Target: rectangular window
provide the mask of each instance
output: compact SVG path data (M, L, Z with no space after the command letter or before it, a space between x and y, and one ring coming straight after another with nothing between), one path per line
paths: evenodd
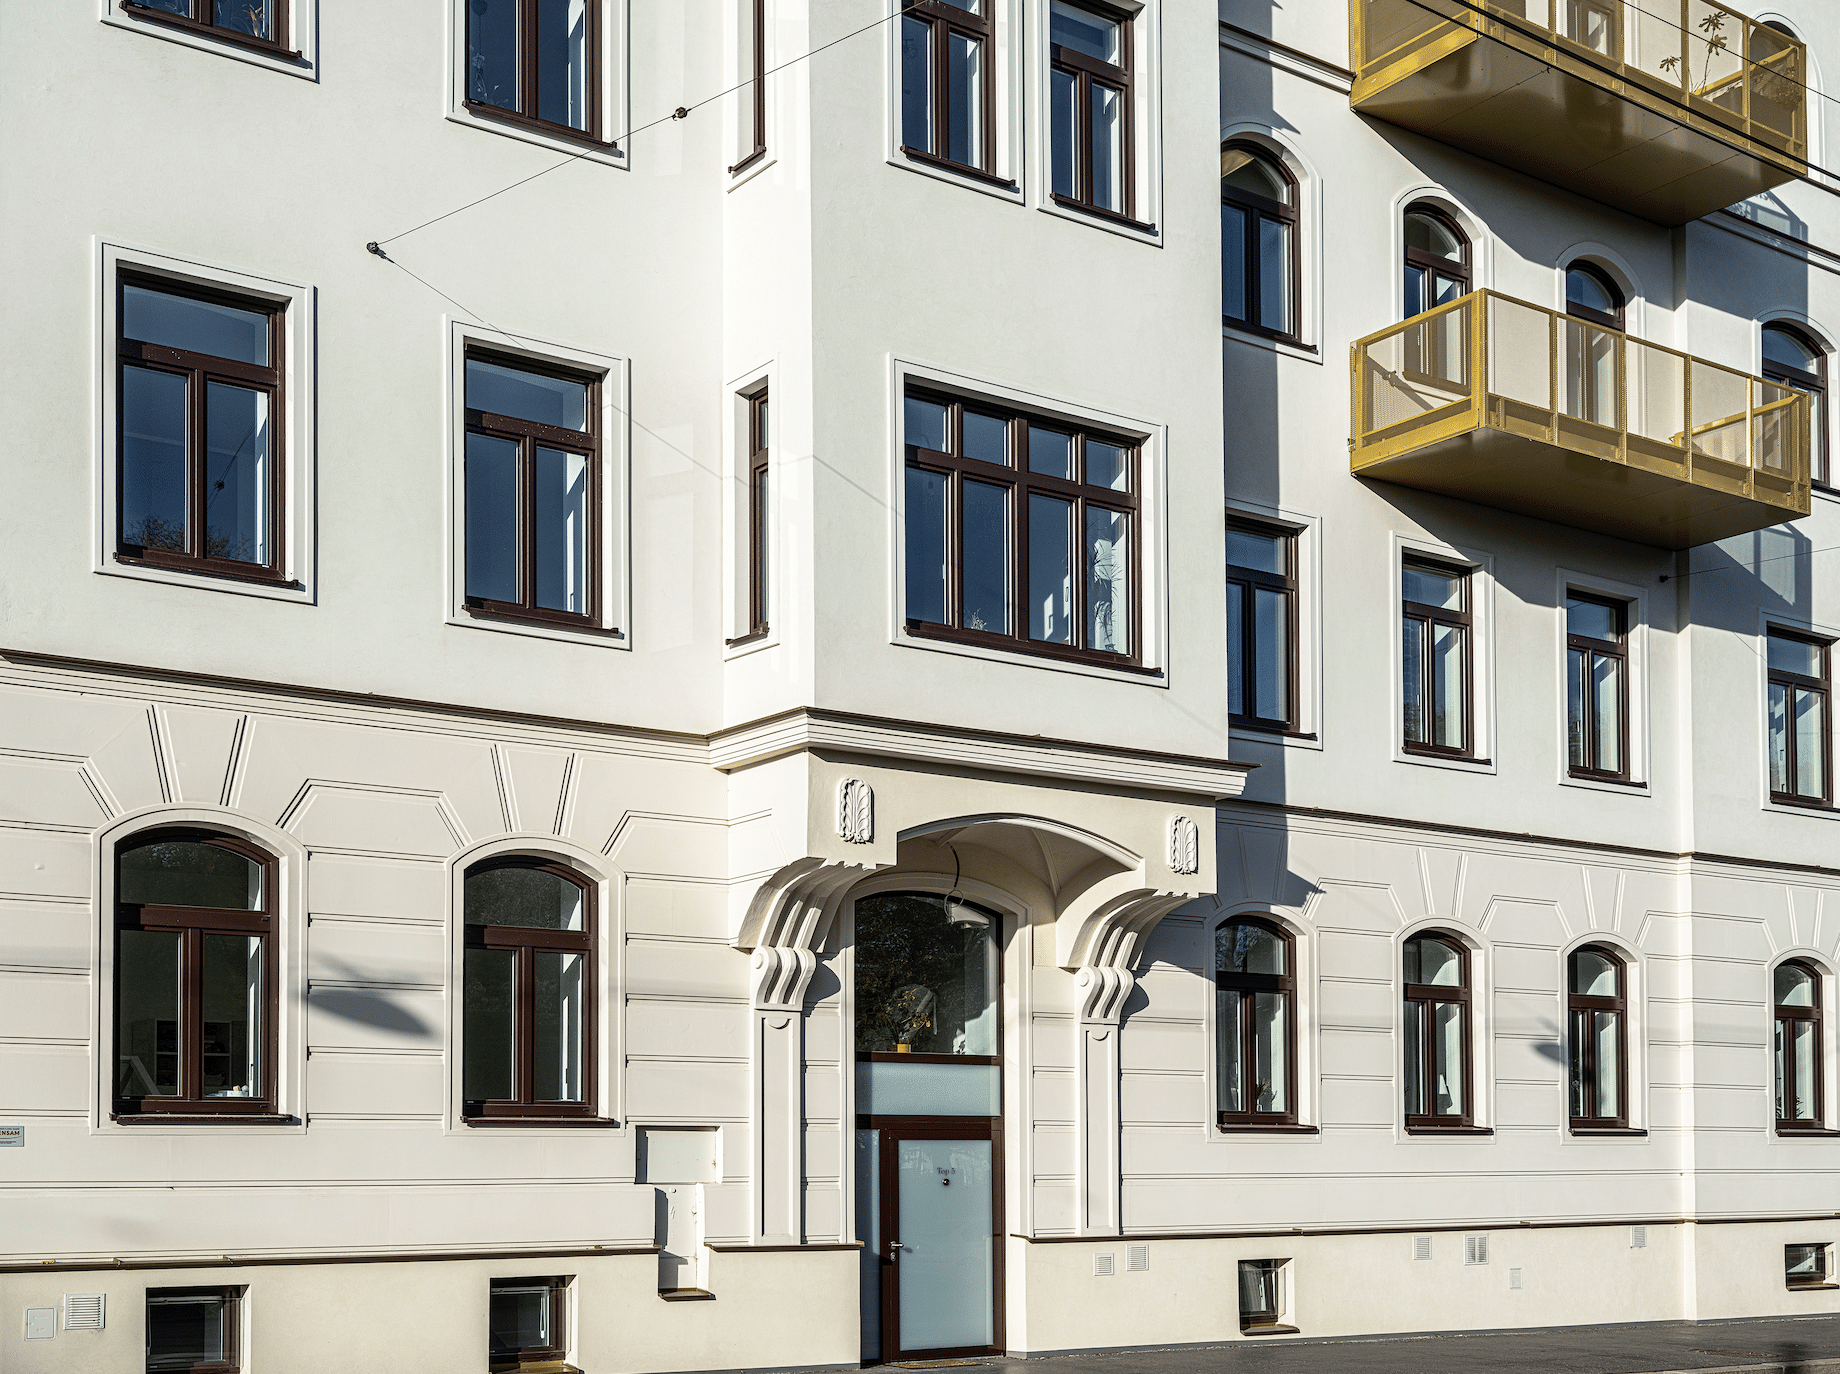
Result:
M1402 566L1402 638L1403 738L1407 751L1468 758L1473 754L1470 576L1469 569L1410 557Z
M1296 645L1298 618L1295 532L1232 519L1227 528L1227 618L1229 711L1234 726L1268 730L1296 730Z
M555 135L592 142L601 141L599 98L599 0L466 0L464 107L474 115L524 125Z
M569 1278L554 1276L492 1279L490 1285L488 1368L492 1371L512 1371L531 1367L560 1368L567 1357Z
M119 8L136 18L204 34L244 47L291 57L286 45L288 0L119 0Z
M900 144L905 156L952 165L955 169L994 174L996 149L995 135L996 73L994 30L989 11L999 0L907 0L900 21Z
M540 367L527 361L469 352L465 364L465 606L474 615L582 628L598 628L600 469L597 379Z
M1128 221L1134 219L1135 152L1132 107L1132 23L1128 16L1105 8L1075 5L1063 0L1049 0L1051 160L1050 189L1055 203Z
M908 394L904 404L906 451L906 626L908 633L1116 666L1139 663L1139 616L1136 606L1139 488L1137 441L1093 430L1074 421L1016 410L998 403L932 394Z
M1276 1259L1244 1260L1238 1262L1240 1323L1242 1330L1276 1326L1282 1323L1284 1316L1283 1276L1288 1260Z
M749 625L744 639L765 635L770 629L772 525L773 502L769 420L770 412L768 392L763 390L748 400L748 438L747 527L748 609Z
M1829 770L1830 750L1828 715L1828 642L1772 628L1767 635L1768 701L1766 710L1771 801L1802 805L1828 805L1830 798Z
M1785 1277L1788 1288L1823 1288L1832 1286L1828 1253L1830 1246L1825 1243L1785 1245Z
M753 165L766 154L766 91L765 0L733 0L736 6L738 64L736 100L736 140L737 162L728 170L737 173Z
M282 311L271 304L124 274L117 282L118 357L116 561L270 583L284 581L282 554Z
M189 1287L146 1290L146 1368L149 1374L237 1374L240 1369L240 1301L243 1289L236 1287Z
M1627 644L1628 606L1624 602L1569 592L1566 603L1567 655L1567 730L1568 770L1573 776L1625 781L1629 779L1629 666Z

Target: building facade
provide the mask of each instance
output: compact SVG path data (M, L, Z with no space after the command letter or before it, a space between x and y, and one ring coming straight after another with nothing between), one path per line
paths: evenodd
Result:
M1825 141L1840 16L1813 0L1744 15L1706 0L1346 0L1191 11L1156 0L735 0L673 8L609 0L104 0L53 8L0 0L8 274L0 592L0 1364L23 1371L321 1371L380 1346L403 1369L808 1369L921 1357L1840 1311L1840 985L1829 656L1840 631L1828 357L1840 337L1840 208Z

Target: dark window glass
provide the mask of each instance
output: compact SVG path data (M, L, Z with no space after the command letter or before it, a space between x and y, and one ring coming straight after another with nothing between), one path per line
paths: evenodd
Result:
M1220 926L1215 937L1217 1120L1222 1127L1252 1127L1295 1124L1297 1117L1295 1083L1296 1012L1292 938L1280 926L1260 919L1240 919Z
M471 614L584 628L598 628L598 545L600 464L597 415L598 380L470 355L466 361L465 532L465 605Z
M941 396L913 395L905 398L906 482L906 621L911 632L1110 663L1132 663L1137 657L1137 449L1128 441L1028 415Z
M901 19L901 143L906 154L991 174L995 168L995 130L991 114L995 105L995 64L992 60L993 30L983 2L961 3L956 0L913 0Z
M463 978L463 1078L466 1114L471 1117L593 1117L594 956L595 944L594 889L571 870L534 860L512 859L473 869L466 877L463 892L465 939Z
M1468 1017L1470 997L1467 948L1450 936L1422 935L1405 942L1403 956L1405 1042L1404 1085L1405 1124L1409 1130L1468 1127L1473 1119L1469 1103L1470 1057Z
M1628 1113L1626 1080L1628 1060L1625 973L1622 958L1607 948L1593 946L1576 951L1569 960L1568 1023L1569 1108L1572 1128L1616 1129L1627 1125Z
M1827 419L1825 398L1826 348L1785 325L1767 324L1762 329L1762 374L1765 379L1809 397L1810 470L1814 481L1825 485L1831 481L1827 460Z
M1123 14L1051 0L1049 11L1051 144L1052 148L1051 191L1057 202L1123 219L1134 216L1134 200L1131 23Z
M263 581L281 580L281 440L279 421L282 384L280 311L125 279L119 294L118 560Z
M592 142L599 137L598 101L597 0L468 0L466 104L476 112Z
M1788 1287L1826 1287L1830 1284L1828 1253L1829 1246L1824 1243L1804 1243L1785 1245L1785 1279Z
M747 490L747 567L748 629L745 638L764 635L768 632L771 615L771 552L773 501L769 424L770 410L768 394L763 390L748 400L749 448Z
M242 46L253 47L291 56L284 41L287 33L287 0L139 0L132 9L123 8L122 12L158 23L209 34Z
M1270 155L1248 144L1227 144L1221 154L1223 320L1290 339L1297 335L1297 284L1296 269L1297 193L1288 172Z
M1830 751L1827 674L1828 643L1773 629L1767 636L1768 698L1765 712L1771 795L1775 801L1826 806L1831 796L1828 778Z
M999 1053L997 1014L998 956L996 937L1000 924L991 913L958 900L922 893L886 893L856 900L854 906L855 1046L859 1056L880 1053L993 1058Z
M766 152L766 51L764 38L765 0L739 0L737 9L740 88L736 94L738 162L728 170L738 172L756 162Z
M1282 1281L1286 1260L1243 1260L1238 1263L1240 1325L1244 1329L1272 1326L1282 1320L1283 1310Z
M567 1357L568 1302L569 1278L560 1276L492 1279L490 1283L488 1368L493 1371L510 1371L525 1367L560 1368Z
M1450 217L1428 206L1415 205L1407 209L1404 224L1404 317L1408 319L1463 296L1470 290L1470 243ZM1423 371L1446 375L1427 365Z
M1570 593L1566 603L1567 646L1567 733L1568 769L1573 775L1625 780L1629 777L1628 734L1628 661L1626 641L1627 603Z
M1774 1032L1773 1063L1775 1114L1779 1131L1819 1129L1824 1125L1822 1056L1824 1049L1824 1034L1821 977L1813 966L1798 960L1779 965L1773 973Z
M150 1374L167 1371L184 1371L188 1374L236 1374L241 1369L239 1321L241 1289L216 1287L148 1289L145 1296L146 1367Z
M1294 532L1235 520L1227 529L1228 707L1234 724L1258 729L1295 730L1295 708L1297 593Z
M1468 570L1440 564L1408 561L1402 568L1402 670L1404 747L1409 751L1469 757L1473 747L1470 704L1472 652Z

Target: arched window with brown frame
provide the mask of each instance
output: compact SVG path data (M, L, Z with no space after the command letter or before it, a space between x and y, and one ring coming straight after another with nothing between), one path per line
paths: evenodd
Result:
M1575 951L1568 960L1569 1112L1572 1130L1625 1129L1628 1124L1627 1089L1627 1017L1626 966L1621 956L1605 946L1589 946Z
M275 1116L276 939L275 857L242 840L205 830L175 829L137 836L117 849L114 984L116 1063L113 1094L115 1119L247 1118Z
M1568 265L1566 273L1567 316L1562 329L1561 364L1565 414L1607 427L1618 427L1619 340L1615 336L1624 329L1624 295L1605 270L1581 258Z
M1433 206L1419 202L1407 208L1404 218L1404 317L1408 319L1467 294L1472 288L1471 247L1469 238L1449 214Z
M1577 259L1568 265L1566 273L1566 300L1568 316L1590 322L1619 332L1624 330L1626 302L1623 291L1603 268L1585 259Z
M1774 1030L1774 1096L1778 1132L1817 1131L1824 1129L1822 1056L1824 1032L1820 974L1810 963L1793 959L1776 967L1773 976Z
M465 1118L484 1120L595 1119L596 888L586 877L564 865L528 855L489 860L467 871L463 888L462 1080Z
M1219 926L1216 936L1216 1060L1218 1124L1223 1128L1291 1126L1297 1123L1296 1066L1297 1021L1294 942L1288 931L1272 920L1242 916Z
M1471 1103L1470 950L1460 939L1440 932L1425 932L1406 941L1403 950L1404 1013L1404 1112L1407 1131L1430 1131L1471 1128L1474 1120Z
M1222 313L1224 323L1289 340L1297 339L1299 310L1298 211L1299 190L1296 180L1278 159L1252 143L1232 142L1221 147L1221 213Z
M1810 471L1812 480L1824 486L1830 483L1827 459L1827 422L1825 399L1826 349L1811 336L1789 325L1771 322L1762 327L1762 375L1767 380L1802 393L1809 398Z

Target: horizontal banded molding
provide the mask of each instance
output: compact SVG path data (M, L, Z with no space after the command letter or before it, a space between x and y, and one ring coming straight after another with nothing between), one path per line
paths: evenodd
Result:
M447 924L442 917L418 917L395 915L369 915L329 912L310 912L308 916L309 925L321 922L367 925L395 925L426 928L441 928Z
M307 1114L312 1123L365 1123L369 1122L388 1123L404 1122L437 1124L445 1120L441 1112L425 1113L343 1112L326 1112L314 1111Z
M86 907L90 905L90 897L86 894L74 894L70 895L20 892L0 890L0 901L82 906Z
M309 978L307 990L310 994L315 991L356 990L362 991L381 990L391 990L442 993L447 989L443 982L416 982L339 978Z
M1220 21L1219 38L1221 47L1255 59L1345 95L1351 93L1354 76L1352 72L1326 59L1289 46L1231 23Z
M735 1056L697 1055L665 1055L627 1054L626 1059L629 1064L645 1063L746 1065L751 1062L747 1055Z
M117 1258L49 1259L25 1263L0 1263L0 1273L95 1272L109 1270L210 1269L272 1266L476 1260L498 1260L549 1258L592 1258L659 1254L660 1246L603 1246L481 1249L477 1248L410 1251L356 1251L335 1253L267 1252L256 1254L203 1256L188 1252L164 1258L126 1259Z
M40 822L5 819L0 821L0 830L12 830L80 836L86 836L94 832L95 826L70 823Z
M0 974L12 974L34 976L78 977L87 978L89 974L88 967L57 965L39 965L0 963Z
M826 749L1024 775L1107 783L1152 791L1188 793L1212 799L1238 797L1252 765L1227 760L1177 755L1033 736L959 728L807 708L798 708L716 733L710 737L710 763L724 771L737 771L798 752Z
M309 1058L326 1055L442 1058L446 1052L441 1047L379 1047L310 1043L308 1049Z
M54 1047L86 1047L90 1042L87 1036L72 1037L66 1036L0 1036L0 1045Z

